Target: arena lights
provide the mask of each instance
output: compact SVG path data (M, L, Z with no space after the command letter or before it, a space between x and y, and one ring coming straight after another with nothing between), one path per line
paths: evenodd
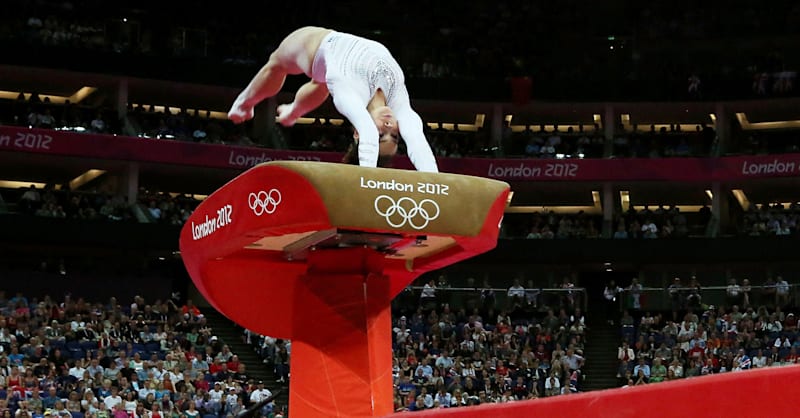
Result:
M26 189L32 186L38 189L42 189L46 187L46 183L35 182L31 182L11 180L0 180L0 188L11 189ZM55 185L54 188L56 190L60 190L62 185Z
M598 127L601 127L602 129L602 118L600 114L594 114L592 115L593 121L594 123L598 125Z
M61 127L57 127L53 129L57 131L61 131L76 132L81 133L86 131L86 128L82 126L76 126L72 127L65 126ZM34 127L29 125L29 129Z
M746 210L750 207L751 203L749 199L746 195L744 191L741 189L734 189L731 191L735 198L742 208Z
M740 124L741 128L744 130L761 130L784 129L795 129L800 128L800 120L767 121L757 122L749 122L747 115L743 112L737 112L735 115Z
M106 173L106 170L94 169L90 169L85 172L71 180L69 183L70 190L76 190L86 184L98 178Z
M629 209L630 203L630 192L628 191L622 190L618 193L620 194L621 206L623 212L627 211Z
M557 159L568 159L575 158L582 159L586 156L585 155L584 153L570 154L560 154L560 153L555 155L556 160Z
M71 103L79 103L87 97L97 91L97 87L84 86L77 90L76 92L69 96L52 95L41 93L37 93L37 95L43 102L46 98L53 104L64 104L68 101ZM8 91L0 90L0 99L16 100L21 93L27 102L31 100L32 93L27 93L16 91Z

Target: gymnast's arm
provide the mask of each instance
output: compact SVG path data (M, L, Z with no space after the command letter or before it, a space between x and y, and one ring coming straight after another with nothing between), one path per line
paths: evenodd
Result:
M363 167L377 167L379 152L379 131L374 121L366 109L366 104L359 98L357 93L349 89L339 87L335 92L331 89L334 104L337 110L348 119L358 133L359 137L358 146L359 165Z
M418 171L438 173L438 168L437 163L431 148L425 136L423 128L423 123L419 115L412 109L406 88L403 86L397 93L397 99L393 101L391 107L398 121L398 125L401 136L406 143L408 156L414 166Z

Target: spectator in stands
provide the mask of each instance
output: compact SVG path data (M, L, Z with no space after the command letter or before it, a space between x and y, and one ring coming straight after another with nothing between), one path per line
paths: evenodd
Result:
M98 111L95 115L94 119L90 123L90 131L96 133L105 133L107 128L106 122L104 120L102 116L102 112Z
M646 362L644 358L638 358L638 364L634 367L633 374L638 378L642 375L644 378L645 382L649 382L651 374L651 368Z
M196 321L202 318L203 316L199 308L195 305L191 299L186 300L186 304L181 307L181 312L184 316L189 315L189 320Z
M272 394L269 390L264 387L264 381L257 381L257 389L253 391L250 395L250 399L251 403L258 403L272 396ZM274 406L274 402L270 402L269 404L265 406L262 410L262 414L267 415L273 410Z
M31 185L23 194L20 199L19 204L23 212L28 213L32 213L39 208L41 200L41 196L35 185Z
M282 342L278 347L275 357L275 372L278 377L277 382L284 383L288 382L289 376L289 353L285 342Z
M38 122L36 126L43 129L52 129L55 127L56 121L52 114L51 110L49 108L45 108L44 112L38 115Z
M624 340L621 347L618 348L618 360L621 362L626 362L631 363L635 358L635 354L633 349L629 346L629 342L626 340Z
M776 299L775 303L777 307L787 306L789 303L789 295L790 287L787 281L781 276L777 276L776 281Z
M666 367L662 363L661 358L656 357L653 361L653 366L651 370L651 374L650 383L656 383L661 382L665 380L667 376L667 371Z
M605 306L607 320L609 324L613 325L619 312L619 308L618 295L623 289L616 285L615 281L611 280L604 289L603 294L604 300L606 307Z
M517 307L520 307L524 305L525 297L525 288L521 284L520 278L515 278L512 286L508 290L507 294L509 299L509 309L512 310Z
M735 278L730 278L729 283L726 290L726 301L729 306L737 305L741 304L740 286L737 283Z
M424 307L430 307L432 303L435 306L437 298L436 291L436 286L435 282L432 278L429 282L424 285L420 297L420 305Z
M625 225L624 221L620 221L618 224L617 229L614 234L613 237L615 239L625 239L629 238L628 232L625 226Z
M658 228L654 222L650 219L646 219L641 227L642 237L646 239L651 239L658 238Z

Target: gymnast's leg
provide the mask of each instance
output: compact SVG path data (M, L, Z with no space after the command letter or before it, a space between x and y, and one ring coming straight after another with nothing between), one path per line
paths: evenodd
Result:
M330 30L313 27L304 27L293 32L282 41L278 47L270 56L268 61L253 78L248 85L238 96L228 114L229 119L236 123L240 123L250 119L254 116L254 107L263 100L278 94L283 86L286 76L290 74L306 74L310 76L314 56L322 39ZM301 110L316 101L323 92L315 85L302 89L303 97L309 96L309 100L297 107ZM287 113L287 117L296 113L290 109L282 109ZM325 89L323 98L317 105L321 104L327 96L327 89Z
M254 107L263 100L276 95L282 87L286 77L287 72L275 52L270 57L269 61L264 65L254 77L249 84L239 95L233 104L228 114L228 118L237 124L248 120L254 118Z
M321 83L311 80L302 86L296 94L293 103L289 104L281 105L277 108L278 118L278 122L285 126L292 126L298 118L302 116L321 105L329 97L329 91L325 83Z

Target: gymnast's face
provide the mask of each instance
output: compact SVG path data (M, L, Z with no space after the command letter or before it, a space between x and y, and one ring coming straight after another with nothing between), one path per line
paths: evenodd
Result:
M373 110L371 114L379 133L379 156L391 156L395 155L398 149L399 139L399 129L397 120L389 107L382 106Z

